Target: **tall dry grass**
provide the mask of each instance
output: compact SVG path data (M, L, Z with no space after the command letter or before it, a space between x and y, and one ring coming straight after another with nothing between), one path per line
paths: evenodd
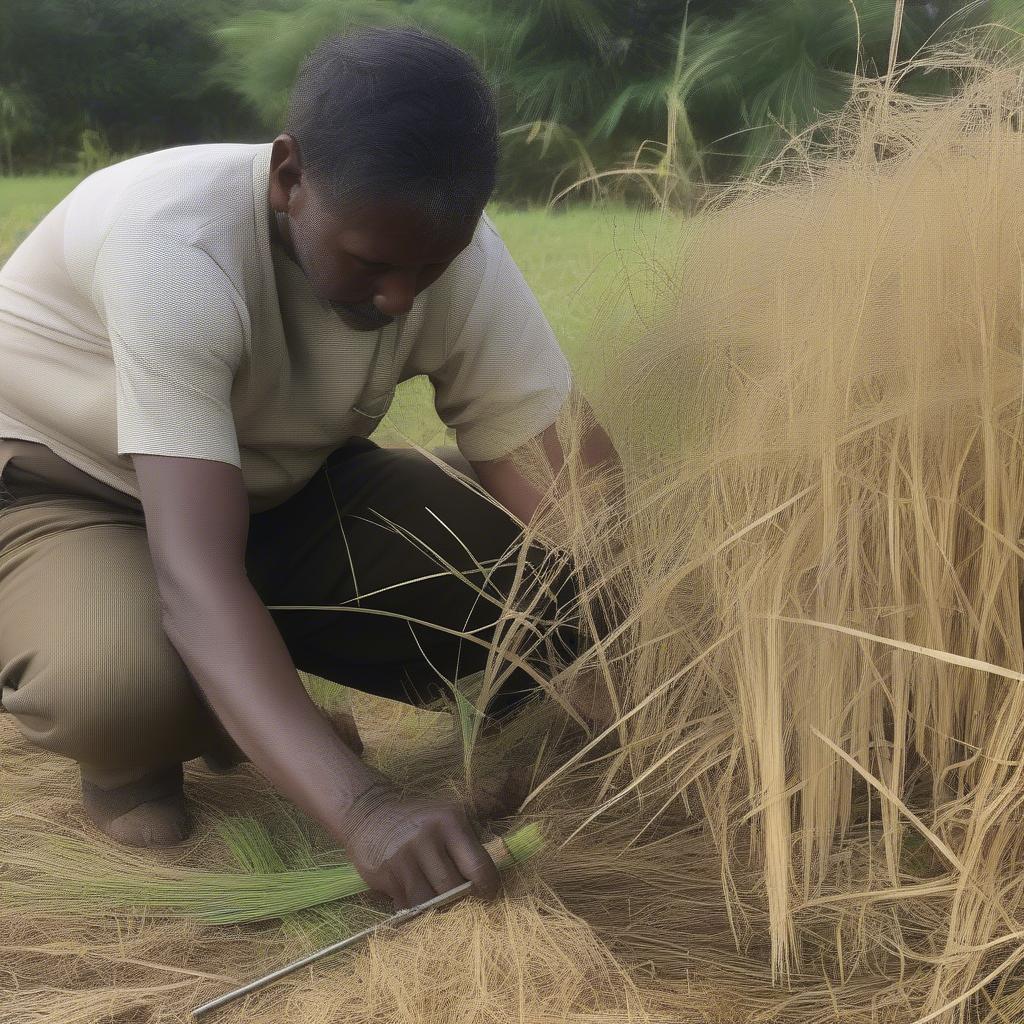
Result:
M800 138L755 178L724 189L682 233L668 291L640 340L611 363L602 403L627 464L627 485L619 504L595 516L569 487L568 546L580 562L597 562L603 596L625 612L610 643L589 658L623 710L618 748L565 830L570 845L585 844L596 820L619 831L624 851L643 830L692 827L717 854L723 899L737 943L762 940L771 950L747 966L803 993L785 1019L817 1018L835 998L843 1019L1017 1019L1015 968L1024 957L1021 897L1024 709L1020 587L1024 506L1024 352L1024 71L1018 54L984 52L974 37L918 61L961 71L962 90L941 104L899 94L903 67L881 81L861 81L845 110ZM679 919L681 953L691 922Z

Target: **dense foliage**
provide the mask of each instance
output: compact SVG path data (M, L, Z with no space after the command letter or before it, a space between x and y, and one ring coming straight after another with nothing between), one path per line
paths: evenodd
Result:
M56 168L85 172L134 152L202 141L271 139L278 129L291 81L302 58L325 35L361 24L414 23L449 38L479 57L497 91L505 134L500 196L505 199L547 199L584 177L602 172L599 187L622 186L625 195L649 189L685 201L702 182L745 171L849 94L852 72L885 73L889 63L896 0L527 0L6 0L0 7L0 167L7 173ZM1015 25L1021 21L1022 0L906 0L897 56L908 57L926 42L995 19ZM909 87L943 93L951 83L934 75ZM594 194L585 184L571 194ZM631 164L642 173L621 174Z

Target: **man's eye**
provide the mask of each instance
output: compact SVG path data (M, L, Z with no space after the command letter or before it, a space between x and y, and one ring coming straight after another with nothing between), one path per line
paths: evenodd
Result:
M353 257L362 269L371 270L377 270L385 268L387 265L376 263L370 263L357 257Z
M387 269L388 265L369 263L356 256L351 256L351 259L355 262L359 269L368 272L375 272L380 270ZM427 272L442 272L448 266L451 261L445 261L437 263L424 265L423 269Z

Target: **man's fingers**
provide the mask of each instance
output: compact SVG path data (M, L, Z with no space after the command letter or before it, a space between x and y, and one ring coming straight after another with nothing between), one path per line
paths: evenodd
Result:
M451 858L445 846L440 843L431 844L420 853L420 864L423 871L428 880L438 894L445 892L465 882L467 878L462 875Z
M369 878L365 879L374 890L391 899L395 906L395 910L401 909L404 905L405 893L403 883L396 877L392 871L385 867L371 876L373 881Z
M495 863L469 828L451 838L446 846L453 861L464 877L474 882L473 889L480 897L489 900L495 898L501 886L500 875Z
M416 860L408 857L392 865L392 870L404 888L406 901L403 907L411 907L427 901L437 894L426 877Z

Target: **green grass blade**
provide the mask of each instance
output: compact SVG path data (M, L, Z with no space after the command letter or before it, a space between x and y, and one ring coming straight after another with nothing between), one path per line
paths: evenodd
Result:
M95 844L60 835L48 837L37 850L8 850L5 855L6 876L0 879L0 899L10 908L20 907L38 916L93 915L109 916L142 909L151 917L191 917L212 924L234 924L279 918L366 892L368 887L351 863L318 868L232 872L207 872L141 861L119 851L104 851L114 854L97 869ZM254 866L280 860L266 834L246 816L219 825L238 861ZM544 845L537 824L532 822L504 838L516 864L534 855ZM12 868L24 877L15 877Z

